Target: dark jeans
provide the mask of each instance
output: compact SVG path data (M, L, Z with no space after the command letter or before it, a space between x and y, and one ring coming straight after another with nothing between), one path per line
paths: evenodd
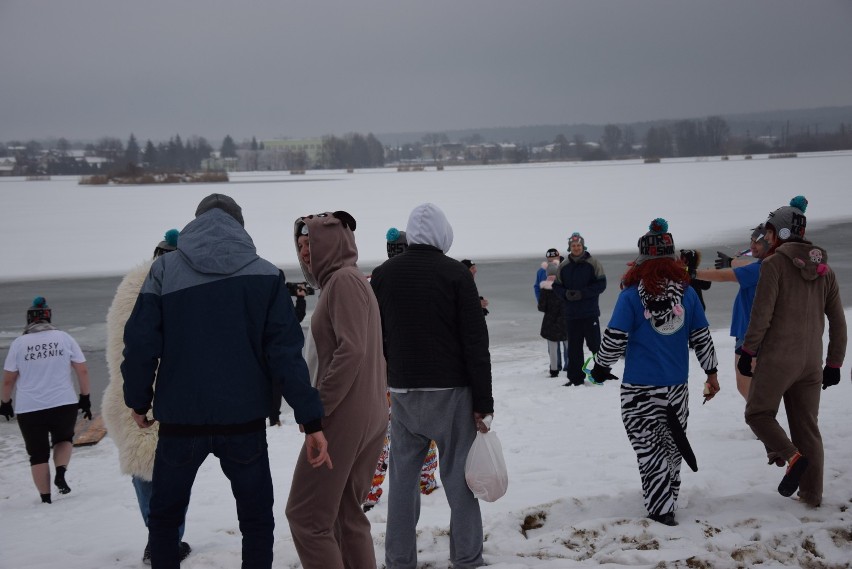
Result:
M204 436L160 436L156 450L149 520L149 542L151 553L152 567L156 569L179 569L179 528L183 523L193 483L199 468L210 453L219 459L222 470L229 480L236 503L240 529L242 533L242 569L270 568L272 564L274 519L272 510L274 497L268 455L265 429L247 434Z
M585 374L582 370L584 361L583 343L585 342L592 354L596 353L600 349L601 336L598 317L588 317L590 318L571 319L566 321L568 336L568 356L567 377L572 383L582 384L585 380Z

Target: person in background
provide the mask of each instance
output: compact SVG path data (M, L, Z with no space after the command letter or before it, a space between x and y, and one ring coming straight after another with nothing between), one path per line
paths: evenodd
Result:
M118 451L120 470L130 476L144 524L148 528L155 451L157 444L159 427L156 423L149 429L139 429L124 403L123 389L124 383L120 368L122 360L124 328L150 269L153 260L176 249L179 235L178 229L170 229L165 233L164 238L155 248L152 259L139 265L127 273L119 285L107 314L107 336L106 357L110 380L102 400L102 413L106 427ZM181 562L190 554L191 548L187 542L179 541L179 558ZM151 564L151 550L146 538L142 561L146 564ZM183 537L185 525L179 527L179 540Z
M319 392L325 412L323 427L331 453L335 458L335 468L315 472L306 460L297 461L285 512L299 558L304 569L333 569L375 567L376 562L370 522L361 508L369 490L375 465L381 450L387 426L386 375L379 308L366 277L357 267L358 250L355 241L356 220L344 210L301 217L295 221L294 239L306 281L322 290L312 315L309 332L316 355L317 366L313 380Z
M714 282L736 282L740 286L734 301L731 322L730 335L735 338L735 348L734 359L737 390L743 398L747 401L751 378L739 372L738 365L741 353L741 348L748 326L762 261L768 255L770 247L766 239L765 225L761 223L751 231L749 251L756 262L751 262L743 258L732 258L720 252L716 263L720 267L715 269L697 269L696 278Z
M828 265L828 252L805 239L807 199L797 195L789 204L773 211L765 223L766 237L771 249L762 264L749 323L738 364L739 372L747 376L753 375L745 410L745 421L766 448L769 464L787 468L777 490L783 496L791 496L798 491L799 500L815 508L821 504L823 488L824 452L818 421L821 388L825 389L838 383L847 345L847 333L844 310L835 273ZM790 433L789 437L776 418L783 399ZM826 317L829 324L827 357L823 368L823 337ZM752 372L752 358L759 354L759 359Z
M393 412L391 420L390 485L385 546L385 569L412 569L417 566L417 526L420 509L419 475L431 441L436 441L440 454L441 479L451 511L449 538L451 564L458 569L482 566L483 530L479 503L465 482L464 464L477 432L488 432L486 417L494 412L488 332L472 273L464 265L446 255L453 241L452 229L443 212L435 204L425 203L411 211L406 229L408 248L406 253L387 260L373 271L371 283L380 307Z
M460 262L464 265L469 269L473 277L475 278L477 271L476 265L470 259L464 259ZM484 315L487 316L489 313L488 307L489 303L487 299L482 296L479 296L480 302L481 307Z
M540 285L542 281L546 280L547 276L547 268L549 264L554 262L561 263L564 259L560 254L558 250L554 248L549 248L545 254L545 259L537 270L535 281L533 287L537 304L540 297Z
M638 240L639 255L622 279L623 289L619 295L591 373L598 382L617 378L611 374L611 367L624 355L625 364L621 390L621 413L625 430L637 456L645 505L650 519L669 526L677 525L675 514L681 481L681 462L685 457L692 470L698 469L685 434L689 410L688 401L689 352L691 347L707 377L705 384L705 401L711 399L719 391L716 356L707 320L696 293L689 285L688 275L675 253L673 238L664 219L658 218L651 222L648 232Z
M583 347L584 342L593 355L600 348L599 303L599 296L607 287L606 277L602 266L587 250L584 239L580 233L574 232L569 238L569 255L559 266L553 290L557 297L562 300L568 338L567 381L564 386L582 385L586 378Z
M179 528L183 523L197 471L210 453L218 458L223 473L229 479L242 532L242 568L271 568L274 538L273 493L265 425L269 412L272 381L281 382L285 400L293 407L296 421L305 429L306 458L314 468L333 467L322 430L323 407L318 391L311 386L302 352L304 338L293 311L282 271L259 256L245 227L241 207L229 196L214 193L200 200L194 219L181 230L177 250L154 260L125 327L122 370L125 402L139 428L148 429L155 423L147 415L153 403L154 420L159 422L159 437L155 453L149 519L149 538L152 566L162 569L176 569L180 564Z
M5 360L2 393L0 397L0 412L8 421L18 413L18 422L30 460L32 478L43 503L52 504L50 484L50 458L52 445L55 470L54 484L62 495L71 491L65 477L72 453L74 432L78 408L86 419L91 419L90 382L86 360L78 343L68 334L52 325L52 310L43 297L37 296L26 312L27 324L22 335L12 342ZM76 375L79 386L79 399L71 375L72 368ZM12 392L16 388L16 403L13 408Z
M701 260L701 252L697 250L691 249L686 250L680 249L680 259L686 267L690 280L690 285L695 291L701 304L702 309L706 311L706 305L703 298L703 291L707 290L711 287L712 283L708 281L697 278L697 268L700 264Z
M538 310L544 313L542 320L540 335L547 341L549 360L549 371L551 379L557 377L562 367L563 358L566 363L565 368L567 370L567 354L566 350L567 330L564 318L562 301L556 297L552 289L552 285L558 271L558 262L550 262L547 268L547 278L540 283L540 294L538 302Z
M387 431L383 447L373 475L372 485L363 505L364 512L368 512L378 504L383 493L382 486L387 474L390 444L391 423L390 418L390 394L388 390L387 395L389 410ZM429 450L421 468L420 483L420 490L423 495L431 494L438 486L435 474L438 464L437 446L435 441L431 441ZM387 254L389 259L405 252L408 246L405 232L392 226L386 233L386 242Z

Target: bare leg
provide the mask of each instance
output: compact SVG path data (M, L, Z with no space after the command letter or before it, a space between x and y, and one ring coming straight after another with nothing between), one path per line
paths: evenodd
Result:
M32 465L31 467L32 477L35 485L40 494L50 494L51 491L50 486L50 472L49 463L45 462L40 464Z
M63 466L67 467L70 461L73 448L72 443L67 441L55 444L54 446L53 453L54 466Z

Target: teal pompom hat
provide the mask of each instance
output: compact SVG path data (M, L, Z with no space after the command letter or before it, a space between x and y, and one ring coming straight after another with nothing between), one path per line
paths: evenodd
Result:
M153 257L155 258L172 251L176 250L179 234L179 230L174 228L168 230L165 234L163 239L155 248Z
M406 251L408 246L406 235L405 231L397 229L396 227L392 227L386 232L387 250L387 254L389 259Z
M639 255L635 261L637 265L650 259L669 258L677 260L678 256L675 253L675 247L672 235L668 230L668 222L662 218L656 218L649 225L649 231L638 240Z
M806 219L805 212L809 201L804 196L800 195L790 200L789 206L783 206L770 213L765 225L770 228L775 230L776 237L782 241L786 241L792 237L804 238L806 226Z

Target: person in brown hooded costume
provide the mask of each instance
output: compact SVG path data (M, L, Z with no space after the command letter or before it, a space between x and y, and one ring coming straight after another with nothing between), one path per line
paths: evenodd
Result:
M298 555L304 569L331 569L376 567L370 522L361 506L370 489L375 465L382 448L387 426L386 372L379 307L367 279L357 267L357 249L353 232L357 223L349 213L340 211L302 217L295 222L295 240L306 282L321 291L311 319L307 360L312 380L319 392L325 411L323 427L335 468L314 470L308 463L297 463L286 508L286 513Z
M824 450L818 423L820 391L839 382L847 341L845 317L835 273L828 267L826 251L804 239L807 199L798 195L788 205L771 212L766 223L766 238L770 245L770 254L763 262L738 368L743 375L752 376L752 358L759 354L753 373L745 411L745 420L766 448L770 465L788 466L777 491L784 496L792 496L799 488L799 498L808 505L819 506L822 500ZM789 438L775 417L783 398L790 431ZM821 369L823 358L823 335L826 316L829 322L829 343L825 366Z

